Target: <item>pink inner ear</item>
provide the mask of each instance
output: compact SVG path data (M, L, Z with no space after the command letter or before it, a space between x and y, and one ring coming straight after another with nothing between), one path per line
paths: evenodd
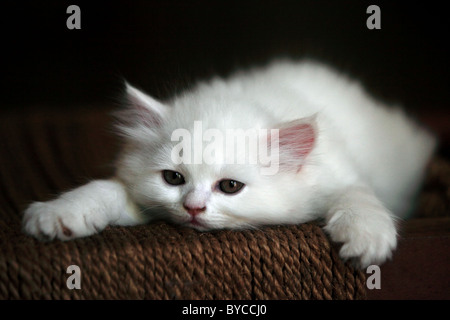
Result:
M288 152L292 156L303 158L307 156L311 151L314 145L315 139L315 134L314 129L312 125L307 123L301 123L289 127L281 128L279 132L279 145L281 153Z
M161 123L161 117L155 112L146 107L141 100L133 96L129 96L128 99L131 109L129 112L130 117L132 117L134 121L137 121L149 127L158 127Z
M316 140L315 127L313 123L307 122L304 120L297 120L289 123L282 124L278 133L278 151L280 168L284 168L285 170L299 172L303 166L305 158L309 155L313 148ZM268 139L270 148L272 149L271 143L269 135Z

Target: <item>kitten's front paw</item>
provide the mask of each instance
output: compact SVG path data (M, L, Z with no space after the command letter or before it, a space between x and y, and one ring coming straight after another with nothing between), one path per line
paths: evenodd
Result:
M97 215L90 211L88 207L65 200L58 199L53 201L43 202L36 202L31 204L24 213L23 222L23 227L25 232L41 240L50 240L55 239L68 240L80 237L88 236L98 232L106 226L106 221Z
M360 268L365 268L370 265L375 264L381 264L391 257L392 251L396 248L397 240L397 234L393 219L388 213L380 208L375 209L361 208L357 209L353 208L349 208L336 211L332 216L325 228L332 240L339 243L343 243L339 253L343 260L351 260ZM359 213L358 210L365 210Z

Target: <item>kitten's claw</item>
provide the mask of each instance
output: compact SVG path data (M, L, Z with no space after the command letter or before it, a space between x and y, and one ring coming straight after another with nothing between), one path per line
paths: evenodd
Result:
M108 224L119 225L135 225L146 221L137 212L136 208L127 197L127 193L122 184L113 178L109 180L94 180L87 184L67 192L61 195L54 200L46 202L36 202L31 204L25 211L22 224L24 232L41 240L51 240L55 239L66 240L92 235L98 233L105 228Z
M351 260L356 267L360 268L365 268L373 264L381 264L391 257L392 251L396 248L397 240L396 228L392 219L387 212L369 212L374 208L360 208L360 210L365 210L364 215L349 209L335 212L325 228L332 240L339 243L343 243L339 253L343 260Z
M77 205L61 199L47 202L36 202L31 204L25 212L23 219L23 228L25 232L43 241L49 241L54 239L69 240L79 237L91 235L106 227L106 222L98 215L89 214L89 208Z

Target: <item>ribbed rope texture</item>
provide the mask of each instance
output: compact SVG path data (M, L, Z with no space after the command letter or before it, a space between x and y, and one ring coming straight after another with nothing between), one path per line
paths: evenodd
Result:
M363 298L365 293L364 275L343 264L330 246L320 227L313 224L298 226L264 228L260 230L232 231L221 231L209 233L200 233L194 230L161 223L131 228L110 228L99 235L70 242L55 241L43 244L31 239L17 236L2 244L0 256L0 299L352 299ZM70 275L66 273L67 266L74 264L81 268L81 290L69 290L65 283Z

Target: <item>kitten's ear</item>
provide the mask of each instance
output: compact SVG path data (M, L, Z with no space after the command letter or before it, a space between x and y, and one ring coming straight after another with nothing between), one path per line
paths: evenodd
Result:
M126 93L125 100L127 107L127 111L123 114L129 117L129 121L138 123L146 125L150 127L158 127L162 122L166 114L167 114L168 108L164 105L155 99L149 96L125 82L126 89Z
M300 119L281 124L278 128L279 165L281 170L291 171L293 170L298 172L301 168L306 158L312 151L316 141L316 122L314 117L304 119Z
M125 108L114 113L114 114L118 121L116 125L119 132L120 133L127 138L140 141L148 141L149 136L156 136L156 129L161 126L169 111L169 108L160 102L125 82L126 90L124 100L125 104Z

